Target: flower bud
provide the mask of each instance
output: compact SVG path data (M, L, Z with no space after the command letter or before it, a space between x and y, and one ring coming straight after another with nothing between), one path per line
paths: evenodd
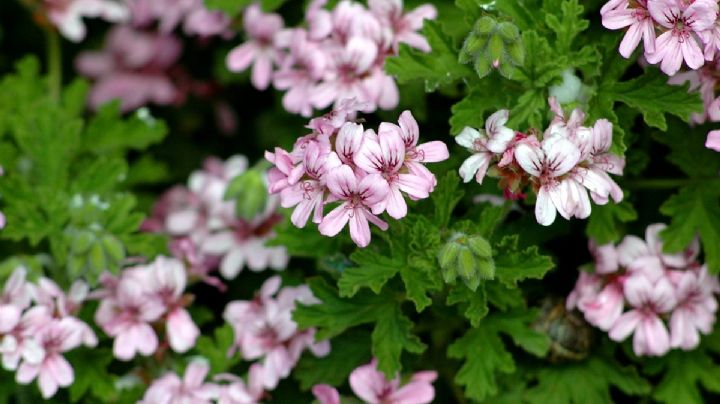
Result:
M474 26L474 31L479 34L487 34L495 30L497 24L496 20L489 16L483 16L477 20Z
M238 217L245 219L251 219L264 210L267 202L267 190L263 176L259 170L251 169L238 176L232 180L227 189L224 196L224 200L234 200L236 205L236 213Z
M477 235L469 236L461 233L457 233L451 237L449 241L441 248L438 254L438 262L440 265L443 277L446 283L454 283L458 276L472 291L476 290L482 280L489 280L494 278L495 272L495 267L492 255L492 249L489 243L483 238Z

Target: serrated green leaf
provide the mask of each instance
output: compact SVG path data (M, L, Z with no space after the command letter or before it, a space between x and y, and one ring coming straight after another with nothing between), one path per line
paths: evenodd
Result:
M589 21L582 18L584 7L579 4L578 0L565 0L560 4L559 11L557 5L558 1L545 1L544 11L546 12L545 23L556 33L556 51L563 53L569 52L572 44L577 35L589 27Z
M349 258L356 263L356 266L351 267L342 272L338 285L340 291L340 295L344 297L352 297L363 287L370 288L374 293L378 294L386 283L397 274L400 269L404 266L402 262L396 259L385 257L376 252L368 250L356 250Z
M392 379L401 368L400 357L403 350L413 353L421 353L426 349L426 345L420 341L418 337L412 333L413 324L411 320L405 316L397 305L377 313L377 322L372 334L372 351L373 355L378 361L378 370L382 371L386 376L388 380Z
M634 368L628 366L624 367L614 360L611 355L602 354L593 356L582 362L546 366L539 370L537 376L537 385L526 391L525 398L532 403L557 402L583 404L602 404L614 401L610 393L611 386L615 386L628 395L638 396L647 394L650 390L650 386L647 381L640 377Z
M694 112L699 112L703 110L702 102L698 93L687 93L687 86L673 86L667 85L667 76L654 69L650 69L641 76L628 81L618 82L603 88L599 91L614 99L640 111L643 115L645 122L649 125L663 130L667 130L666 114L672 114L686 121Z
M438 182L437 186L431 195L435 211L434 222L437 227L446 227L449 223L454 209L464 195L464 191L460 189L460 179L458 175L455 171L448 171Z
M708 269L713 273L720 273L720 214L720 189L708 186L698 185L691 185L683 188L663 204L660 209L661 213L672 218L668 227L661 233L664 243L665 250L669 252L681 252L690 244L694 237L699 235L702 243Z
M594 206L586 228L586 235L601 245L613 242L617 242L622 238L625 233L623 224L637 220L637 213L631 204L627 200L618 204L610 203L603 205Z
M113 361L113 356L111 351L105 348L95 348L93 349L84 349L74 350L66 355L68 360L72 365L74 373L75 379L69 389L70 397L70 401L74 403L79 401L85 397L85 402L98 401L106 401L113 396L116 392L114 381L116 377L108 371L109 364Z
M518 281L529 278L540 279L550 270L554 267L553 261L550 257L541 255L537 247L533 246L523 249L519 249L518 244L518 235L504 237L494 248L494 256L496 268L496 278L508 286L514 286Z
M457 284L451 288L446 301L446 305L459 305L463 310L463 314L471 323L472 327L478 327L482 319L490 312L487 303L487 297L484 285L482 285L475 291L470 290L465 284Z
M83 150L98 154L108 154L124 152L131 150L144 150L150 146L159 142L165 137L167 130L165 123L150 116L148 110L142 109L125 119L121 118L120 106L118 102L112 102L103 105L89 121L83 137Z
M398 56L388 58L385 63L385 70L392 75L401 83L416 80L425 80L428 91L432 91L440 85L448 84L456 80L473 75L473 71L468 67L459 63L458 58L458 47L450 36L444 33L439 23L434 21L426 20L422 29L423 34L428 41L432 49L431 53L425 53L411 48L405 44L401 44Z
M234 343L234 333L232 328L229 324L225 324L215 329L212 336L206 335L201 335L198 340L195 349L201 356L209 361L212 374L227 372L234 366L239 363L241 358L237 355L228 355L229 350L231 349Z

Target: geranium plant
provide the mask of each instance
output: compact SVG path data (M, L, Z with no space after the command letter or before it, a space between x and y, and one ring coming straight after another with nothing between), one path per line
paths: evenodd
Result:
M720 264L720 12L718 0L88 0L4 0L0 8L0 402L175 403L423 403L514 402L544 403L629 402L696 403L717 401L720 396L720 334L717 323Z

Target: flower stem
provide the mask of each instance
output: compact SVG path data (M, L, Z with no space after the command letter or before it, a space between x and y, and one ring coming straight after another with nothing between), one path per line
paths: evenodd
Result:
M47 63L49 87L50 94L54 100L59 101L62 85L62 64L61 45L58 32L53 28L47 28Z

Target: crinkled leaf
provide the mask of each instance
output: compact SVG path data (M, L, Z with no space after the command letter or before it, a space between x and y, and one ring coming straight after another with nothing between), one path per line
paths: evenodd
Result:
M536 279L540 279L550 270L555 266L551 258L540 254L537 246L533 246L522 249L519 248L518 243L519 237L516 235L504 237L494 248L494 255L496 270L496 276L498 280L509 286L515 285L519 281L530 278Z
M385 257L376 252L369 250L358 250L349 257L356 265L343 271L338 282L338 286L340 291L340 295L344 297L351 297L355 295L361 287L365 287L370 288L375 294L380 293L381 289L389 280L395 276L403 265L402 262L396 259Z
M489 311L485 287L482 283L476 291L472 291L463 283L457 283L450 291L447 297L446 305L458 305L462 308L463 314L470 322L473 327L478 327L482 319L487 315Z
M372 351L373 355L378 361L378 369L384 373L389 380L393 378L397 372L401 369L400 357L403 350L413 353L421 353L426 349L426 345L420 341L418 337L412 333L413 322L402 313L399 306L395 305L377 313L377 322L372 334Z
M603 205L593 206L592 213L588 221L586 231L586 235L594 240L600 245L619 241L625 233L623 224L637 220L637 213L632 205L628 201L624 201L618 204L610 203Z

